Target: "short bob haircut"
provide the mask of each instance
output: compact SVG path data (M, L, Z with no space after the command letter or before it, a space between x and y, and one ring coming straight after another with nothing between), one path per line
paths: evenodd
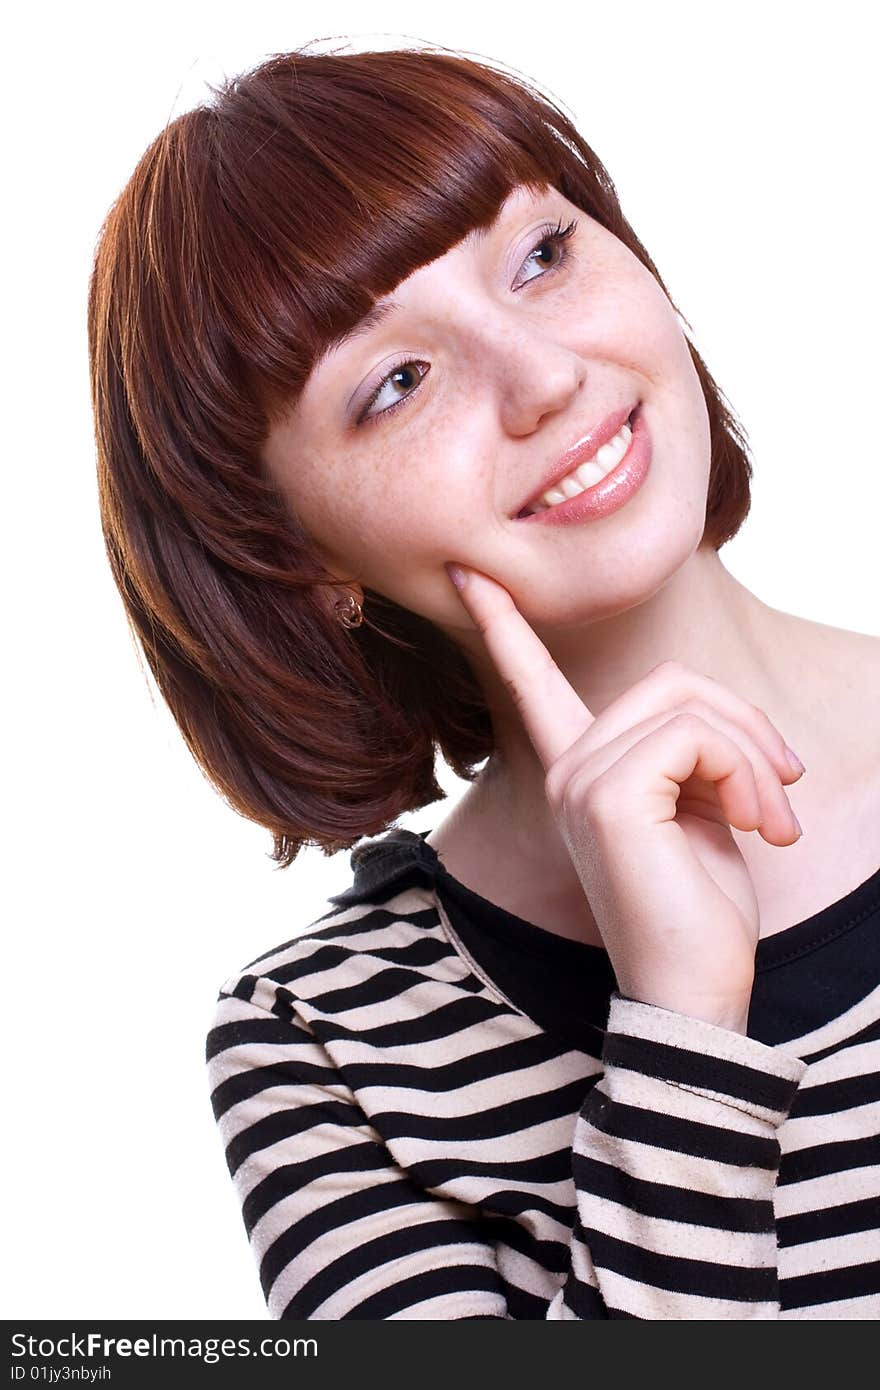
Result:
M281 54L209 89L211 99L171 121L146 151L101 226L88 291L88 340L101 521L108 559L131 629L195 761L230 806L273 833L275 865L287 868L305 843L328 855L387 829L399 817L445 797L435 777L436 748L458 776L472 782L493 748L493 729L480 687L462 652L434 624L365 588L364 623L353 630L340 626L327 599L336 583L260 457L269 429L292 406L321 352L403 279L491 221L516 185L552 186L623 242L669 292L625 217L607 170L557 105L518 75L435 46L391 51ZM706 402L711 433L711 467L703 541L718 549L737 532L749 511L751 470L746 438L696 350L688 343Z

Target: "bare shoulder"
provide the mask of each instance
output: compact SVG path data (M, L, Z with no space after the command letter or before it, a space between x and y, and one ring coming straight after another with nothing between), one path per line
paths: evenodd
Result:
M873 729L876 734L880 728L880 638L869 634L837 628L828 628L829 632L834 635L829 641L836 647L837 661L837 673L845 690L851 693L856 714L863 712L866 720L866 733Z
M777 666L785 671L786 697L778 713L789 740L812 772L823 772L812 780L829 795L836 787L861 788L877 802L880 786L880 637L788 614L783 615L774 635Z
M803 692L813 691L824 698L845 701L846 707L843 713L854 715L862 710L874 726L880 718L880 637L865 633L786 615L788 620L798 631L798 640L786 648L794 659Z
M853 775L869 798L875 818L880 797L880 638L860 632L829 628L830 670L833 680L827 711L829 717L836 715L836 724L843 747L853 756Z

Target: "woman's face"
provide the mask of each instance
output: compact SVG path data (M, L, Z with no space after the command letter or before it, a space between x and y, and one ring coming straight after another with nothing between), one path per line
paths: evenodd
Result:
M709 423L702 390L676 314L653 276L619 240L553 188L539 192L521 185L511 193L488 232L474 234L414 273L379 303L390 307L382 321L337 346L316 364L291 414L273 429L264 450L266 462L334 575L349 577L429 619L453 636L474 630L443 567L449 559L476 568L503 583L537 631L607 618L652 596L697 548L703 535L710 463ZM608 414L641 401L653 454L645 482L623 506L605 516L568 525L534 524L515 516L563 454ZM576 219L576 231L564 241L548 240L548 230Z

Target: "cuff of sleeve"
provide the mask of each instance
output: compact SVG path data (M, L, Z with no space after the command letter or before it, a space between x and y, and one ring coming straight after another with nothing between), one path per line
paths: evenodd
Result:
M808 1063L790 1052L696 1018L614 994L611 999L602 1057L605 1068L619 1068L660 1079L702 1096L734 1106L777 1127L787 1118Z

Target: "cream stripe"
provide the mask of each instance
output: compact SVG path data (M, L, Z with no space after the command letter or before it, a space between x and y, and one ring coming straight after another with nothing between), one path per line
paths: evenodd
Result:
M862 1168L824 1175L797 1183L777 1186L775 1202L778 1217L793 1216L808 1212L823 1211L827 1208L871 1198L877 1199L880 1188L880 1167L873 1165Z
M684 1192L693 1191L767 1201L772 1196L776 1178L775 1171L752 1167L740 1167L632 1141L621 1141L580 1123L576 1131L576 1146L579 1151L645 1181L664 1184Z
M810 1116L790 1120L779 1136L781 1150L787 1155L818 1144L827 1144L832 1146L837 1143L880 1135L880 1102L871 1102L865 1105L821 1116Z
M417 1097L421 1102L415 1113L443 1119L476 1115L516 1102L550 1096L571 1084L585 1080L583 1059L579 1054L569 1053L551 1063L537 1062L534 1066L521 1068L517 1071L494 1073L456 1088L427 1092L380 1082L359 1086L359 1094L369 1098L371 1111L398 1111L413 1113ZM570 1145L575 1117L573 1112L562 1114L556 1123L568 1128Z
M757 1303L701 1297L657 1288L637 1283L623 1275L604 1269L600 1271L601 1287L606 1306L624 1309L637 1317L653 1320L724 1320L777 1319L778 1305L764 1302Z
M374 1294L393 1287L400 1278L407 1279L431 1273L444 1268L455 1269L469 1264L492 1268L492 1262L485 1246L478 1242L445 1246L441 1245L409 1255L403 1259L389 1261L377 1270L370 1270L351 1281L320 1304L311 1316L323 1319L339 1319L348 1315L362 1302ZM452 1296L452 1307L467 1308L468 1299L456 1294Z
M676 1084L611 1065L597 1083L596 1090L612 1099L654 1114L680 1118L715 1127L723 1131L768 1139L776 1139L777 1129L764 1118L766 1112L763 1106L747 1111L745 1101L728 1102Z
M785 1249L784 1273L786 1279L810 1274L827 1269L843 1269L880 1260L880 1234L876 1228L870 1231L856 1232Z
M806 1083L802 1083L798 1092L835 1081L875 1074L880 1066L880 1040L844 1048L811 1066L807 1075Z
M593 1196L581 1201L581 1221L588 1221L590 1228L645 1250L675 1258L701 1260L709 1263L744 1268L756 1267L773 1268L776 1264L776 1238L773 1229L768 1233L728 1231L644 1215L609 1200Z

